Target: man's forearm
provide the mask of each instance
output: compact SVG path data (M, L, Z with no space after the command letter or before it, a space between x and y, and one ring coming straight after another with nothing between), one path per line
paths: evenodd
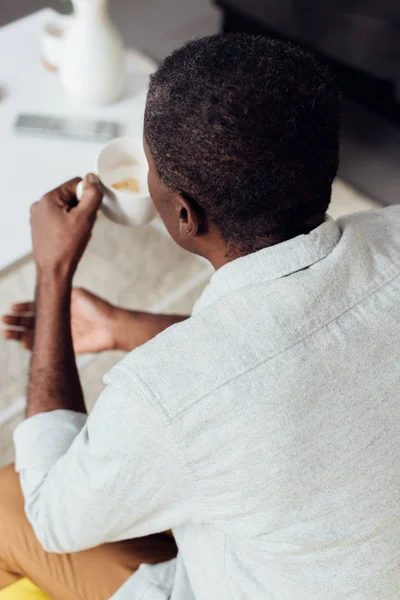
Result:
M132 311L121 309L117 309L113 326L114 330L115 349L127 351L128 352L139 346L144 344L166 329L173 325L186 320L189 316L175 315L153 314L144 312Z
M36 324L28 392L27 416L60 409L67 409L79 412L86 412L83 395L75 360L72 341L70 319L71 285L70 279L64 275L57 275L38 272L36 295Z

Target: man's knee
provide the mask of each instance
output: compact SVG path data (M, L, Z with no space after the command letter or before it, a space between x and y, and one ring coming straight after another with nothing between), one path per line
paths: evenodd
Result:
M19 481L19 477L15 470L15 465L13 464L8 465L8 466L0 468L0 505L3 505L3 503L7 503L15 501L16 497L21 498L21 490Z
M23 497L20 486L18 474L15 471L14 464L0 469L0 538L8 531L15 529L18 522L25 518Z

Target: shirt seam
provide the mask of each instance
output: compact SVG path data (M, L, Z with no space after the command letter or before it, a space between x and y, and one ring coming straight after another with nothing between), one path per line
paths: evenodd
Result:
M163 405L155 392L151 387L138 373L134 372L134 374L141 386L142 390L148 399L155 412L161 420L166 429L169 433L169 437L173 442L177 452L177 455L184 466L190 478L195 485L197 498L201 498L202 496L198 486L196 478L193 471L189 466L186 461L180 446L175 432L172 426L173 422L169 417ZM203 508L199 501L198 508L198 513L200 524L204 525ZM163 419L159 413L158 407L161 407L163 411L168 416L168 423ZM123 368L124 373L129 377L132 378L132 373Z
M166 409L163 404L159 399L156 393L149 382L145 381L143 377L138 373L136 371L132 371L125 366L123 362L117 364L115 368L121 370L129 379L133 379L132 374L136 378L142 390L148 399L153 409L157 414L162 421L164 426L169 428L171 424L171 420ZM163 414L163 416L160 415L160 407Z
M184 406L182 410L174 415L169 417L171 424L175 422L179 418L196 403L208 397L226 385L236 380L264 364L282 355L312 336L326 328L328 326L336 321L352 309L381 291L385 287L400 277L400 273L398 271L396 275L387 280L380 286L364 296L356 302L349 305L333 318L322 325L314 329L300 339L296 340L295 342L269 357L263 359L250 367L228 379L203 395L196 398L195 401Z

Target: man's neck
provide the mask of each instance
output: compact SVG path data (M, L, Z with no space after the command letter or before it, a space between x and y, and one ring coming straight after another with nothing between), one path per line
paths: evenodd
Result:
M221 239L220 235L213 237L213 241L209 240L201 255L209 261L216 271L225 265L241 257L251 254L268 247L271 247L303 234L307 234L321 225L325 219L326 213L315 215L300 227L294 229L292 235L285 235L278 233L255 239L250 246L246 249L230 245Z

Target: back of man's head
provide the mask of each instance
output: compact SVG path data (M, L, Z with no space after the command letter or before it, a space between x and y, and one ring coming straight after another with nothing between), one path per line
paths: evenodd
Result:
M265 245L265 240L275 243L310 230L317 216L322 220L330 201L332 182L337 172L339 136L339 92L330 71L311 54L289 43L243 34L213 36L190 42L166 58L151 79L145 119L145 136L160 177L165 184L195 200L217 226L228 245L251 252Z

